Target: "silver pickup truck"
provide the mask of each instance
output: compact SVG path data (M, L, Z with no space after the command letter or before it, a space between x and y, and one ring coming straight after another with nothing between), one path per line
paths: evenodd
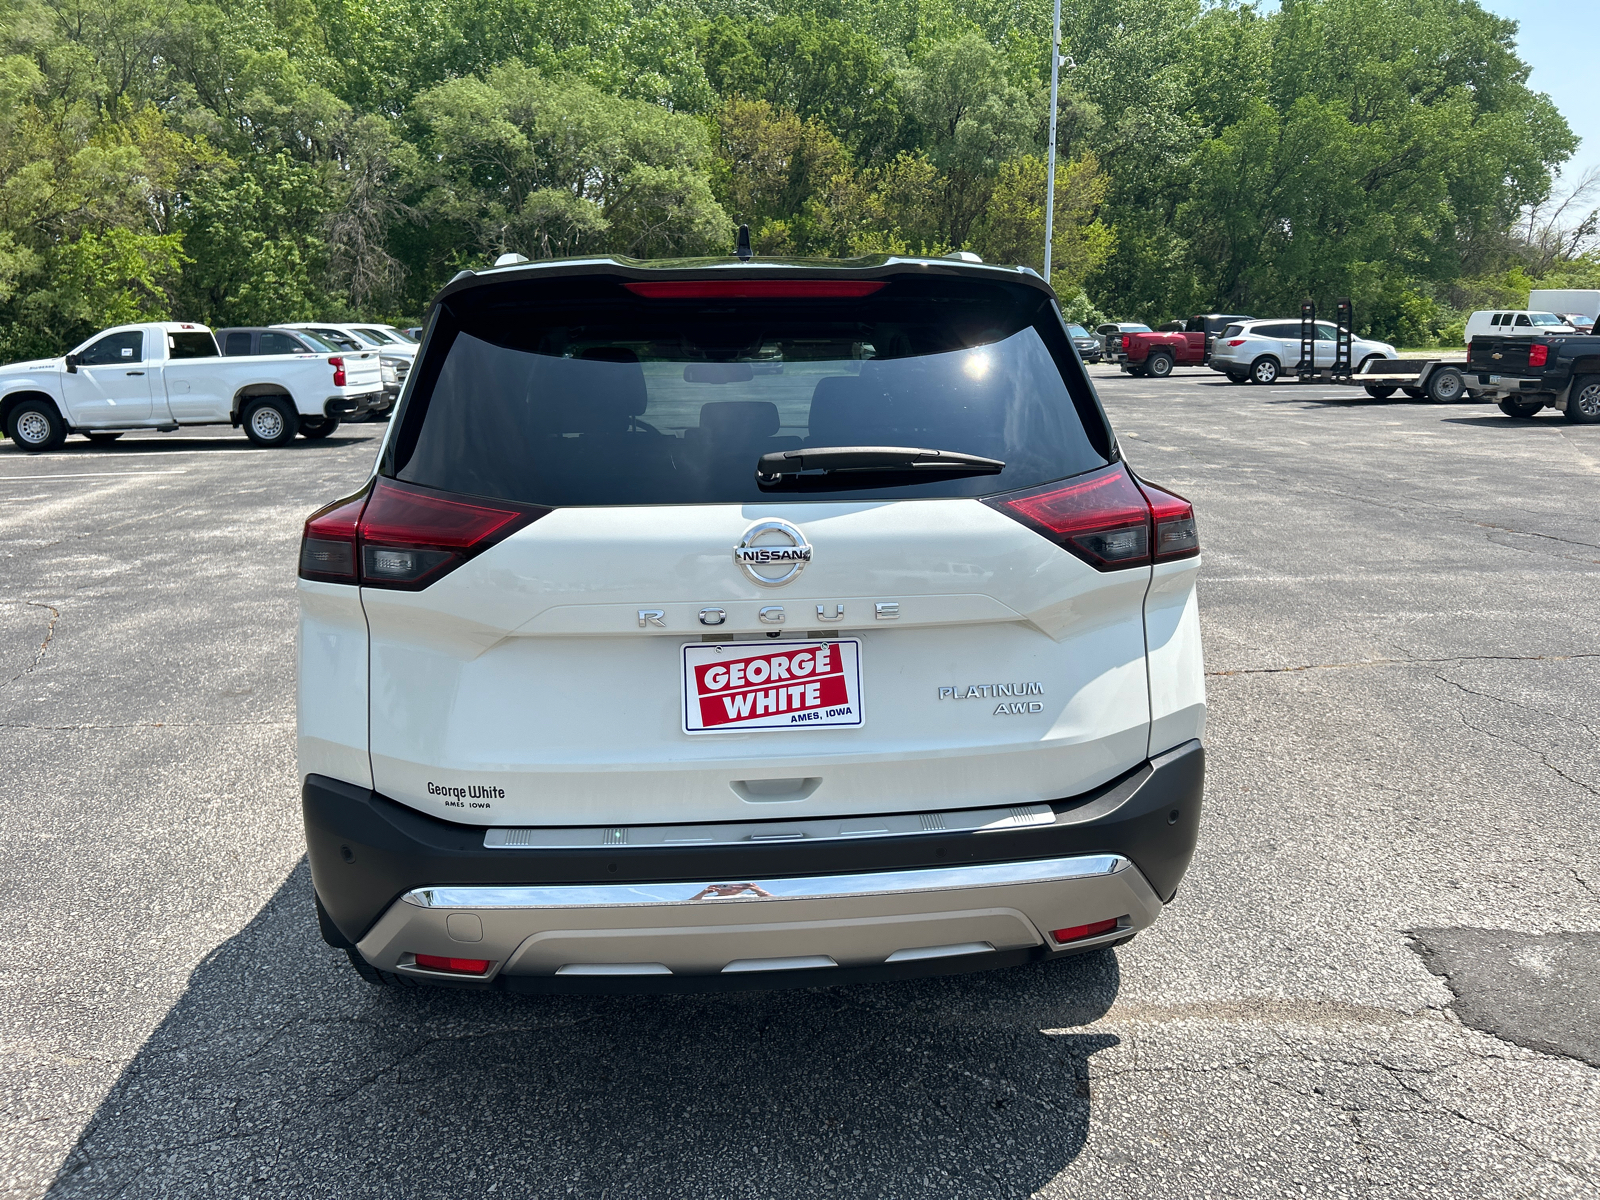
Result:
M325 437L343 420L362 414L383 392L377 351L223 357L209 327L192 323L162 322L120 326L103 331L62 357L0 367L0 427L23 451L38 452L58 448L70 433L82 433L94 441L110 442L131 429L175 430L181 426L227 424L243 428L251 443L266 447L282 446L298 434L310 438Z

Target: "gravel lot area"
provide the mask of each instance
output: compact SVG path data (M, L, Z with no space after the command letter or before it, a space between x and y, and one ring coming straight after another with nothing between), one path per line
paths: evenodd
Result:
M326 441L257 452L229 429L141 436L31 458L0 444L0 945L0 1196L725 1197L1596 1197L1600 1168L1600 427L1504 419L1492 406L1369 402L1361 392L1322 386L1234 387L1203 371L1152 382L1093 371L1135 468L1197 502L1205 557L1202 599L1212 717L1206 820L1189 880L1158 925L1118 951L979 976L786 993L602 999L373 991L316 934L300 831L293 742L294 565L302 517L359 484L376 452L379 426L347 426Z

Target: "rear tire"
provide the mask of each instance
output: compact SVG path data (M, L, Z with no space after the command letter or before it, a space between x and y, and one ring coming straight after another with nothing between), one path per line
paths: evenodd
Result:
M1281 373L1281 367L1277 359L1271 356L1263 355L1253 362L1250 369L1250 378L1253 383L1263 385L1271 385L1277 382Z
M6 433L24 452L37 453L58 449L67 438L67 429L59 412L52 403L40 400L28 400L21 403L12 411L7 421Z
M337 429L340 423L339 419L328 417L301 417L299 421L299 434L310 441L325 438Z
M1174 364L1172 357L1164 353L1150 354L1145 367L1146 373L1152 377L1159 378L1166 378L1170 376L1173 370Z
M1460 372L1450 368L1445 368L1436 371L1431 375L1426 386L1426 393L1429 398L1438 403L1455 403L1465 398L1466 387L1464 379Z
M123 436L122 432L92 432L85 435L91 443L99 445L109 445Z
M1392 386L1366 385L1364 389L1370 397L1380 400L1386 400L1393 396L1397 389Z
M1564 414L1567 421L1576 424L1600 424L1600 376L1591 375L1578 377L1571 385Z
M299 425L298 415L282 397L264 397L249 401L242 412L242 423L247 437L254 445L264 448L276 448L285 445L294 437Z
M1498 407L1506 416L1516 419L1532 419L1543 407L1543 403L1520 403L1507 399L1498 402Z
M1249 382L1250 376L1246 373L1228 372L1226 377L1230 383L1237 385L1242 385Z
M1423 389L1411 386L1403 386L1400 390L1410 398L1420 400L1426 398L1427 394Z

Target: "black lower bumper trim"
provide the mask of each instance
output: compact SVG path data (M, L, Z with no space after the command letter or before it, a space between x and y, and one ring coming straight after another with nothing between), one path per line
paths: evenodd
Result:
M358 786L311 774L303 784L303 809L313 884L327 918L348 941L356 942L400 895L413 888L431 885L642 882L770 878L1016 861L1100 853L1123 854L1139 868L1163 901L1171 900L1192 857L1201 817L1205 749L1195 740L1166 752L1090 793L1053 802L1055 824L1017 830L952 833L936 832L900 837L818 842L657 847L603 847L551 850L485 849L483 827L441 821Z

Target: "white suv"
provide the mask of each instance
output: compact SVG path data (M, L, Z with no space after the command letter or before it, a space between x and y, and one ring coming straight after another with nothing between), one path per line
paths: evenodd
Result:
M981 969L1126 942L1173 898L1194 849L1201 809L1205 702L1195 587L1200 552L1190 503L1137 478L1125 463L1046 284L1025 270L891 257L830 266L712 260L655 267L606 259L522 265L458 277L436 299L422 355L368 485L306 521L300 565L299 758L310 861L323 934L370 981L559 991L771 986Z
M1251 320L1229 325L1216 338L1208 364L1212 370L1225 374L1234 383L1274 384L1284 375L1293 373L1301 358L1301 322L1294 320ZM1337 328L1331 321L1317 321L1314 348L1315 368L1326 369L1335 365ZM1370 359L1392 359L1400 357L1394 345L1353 337L1351 344L1351 366L1357 370Z

